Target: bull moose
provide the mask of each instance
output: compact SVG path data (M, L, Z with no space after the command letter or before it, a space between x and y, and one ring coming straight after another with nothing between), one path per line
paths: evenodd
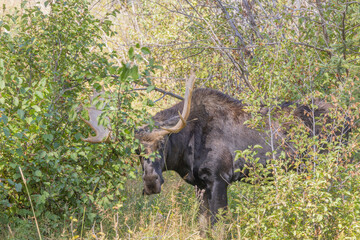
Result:
M251 114L247 112L245 104L219 91L205 88L193 89L195 76L191 75L187 80L184 100L173 106L157 113L153 118L157 128L151 130L146 126L136 130L136 136L144 146L147 155L158 151L156 159L142 158L144 188L143 193L147 195L160 193L161 186L164 182L162 172L169 170L175 171L188 183L195 186L201 193L200 217L202 221L214 223L219 209L227 207L227 188L230 183L247 177L248 171L246 167L248 163L243 159L235 159L236 151L247 149L251 146L260 145L256 155L258 162L265 166L269 157L267 153L280 145L277 140L286 137L286 129L279 128L273 145L269 144L269 138L268 133L248 127L245 122L251 118ZM324 103L314 110L302 105L291 109L287 103L280 106L280 110L292 111L304 124L312 128L312 119L328 111L329 105ZM83 140L89 142L102 142L109 137L110 133L109 129L98 125L96 117L100 114L100 110L88 109L90 120L85 122L95 131L97 135ZM262 114L267 114L264 108Z

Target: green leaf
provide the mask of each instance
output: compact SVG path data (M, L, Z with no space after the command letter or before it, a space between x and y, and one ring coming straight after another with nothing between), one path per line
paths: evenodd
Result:
M42 176L42 172L40 170L36 170L34 174L35 176L40 177Z
M84 136L80 133L76 133L75 136L74 136L76 140L79 140Z
M5 125L8 123L8 117L4 114L3 113L0 119L1 120L3 121Z
M77 113L75 109L71 109L69 115L69 121L72 122L76 119L77 115Z
M21 9L23 9L26 5L28 2L29 1L22 1L21 4Z
M135 48L131 47L128 52L129 58L132 59L133 59L134 55L134 49Z
M39 106L35 105L32 106L32 107L35 111L40 112L41 110L41 108Z
M5 87L5 82L3 78L2 77L1 75L0 77L0 89L4 89Z
M8 31L10 31L10 29L9 25L5 24L2 26Z
M100 92L102 89L102 85L98 83L94 83L93 86L97 92Z
M123 70L121 75L120 76L120 80L126 80L129 75L130 71L129 72L129 68L125 67L123 67Z
M142 53L145 54L150 54L151 53L149 49L146 47L142 47L141 50Z
M18 167L18 165L14 163L10 163L9 166L14 169Z
M22 184L20 183L15 183L15 189L17 192L21 192L22 188Z
M38 155L40 159L41 158L44 158L46 156L46 152L44 151L39 151Z
M118 69L118 68L116 65L115 67L113 66L109 68L109 72L110 74L115 75L117 73Z
M130 76L135 80L137 80L139 78L138 65L137 67L136 65L132 67L130 71Z
M130 170L129 175L132 179L136 179L136 176L132 170L131 172Z
M4 133L7 138L9 138L10 134L10 132L8 128L6 127L4 127L3 130Z
M150 85L152 85L151 79L150 78L146 78L147 83Z
M163 70L165 69L161 66L159 65L156 65L152 66L156 69Z
M15 181L10 180L12 179L7 179L9 184L12 185L16 184L13 182Z
M24 119L25 112L21 109L18 109L17 111L17 115L18 114L20 119Z
M18 83L18 85L21 85L23 82L23 78L19 77L16 77L16 79Z
M35 94L37 96L41 99L45 98L44 97L42 92L38 91L36 91Z
M53 135L51 134L45 134L42 136L45 141L47 141L51 142L53 139Z
M75 153L71 153L70 156L70 158L76 161L78 158L77 154Z
M92 222L93 222L95 218L97 215L96 213L88 213L87 216L91 223ZM89 196L89 198L91 201L90 197L94 198L91 196ZM92 201L94 201L93 199Z
M147 87L147 93L148 93L154 90L155 88L155 86L153 85L151 85Z
M256 145L252 148L257 149L261 149L264 148L260 145Z
M18 97L14 97L13 101L15 106L18 106L19 102L19 101Z
M142 61L145 59L141 56L143 55L137 54L136 53L135 58L137 61Z

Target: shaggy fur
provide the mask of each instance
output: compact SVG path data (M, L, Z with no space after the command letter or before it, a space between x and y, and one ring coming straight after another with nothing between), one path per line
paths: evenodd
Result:
M247 176L249 170L243 170L249 163L244 159L235 160L235 151L247 149L252 146L261 145L262 149L257 149L258 162L266 166L268 158L266 154L272 150L269 141L269 135L264 131L260 131L248 127L244 122L250 119L251 115L245 111L245 106L242 102L232 98L218 91L210 89L197 89L193 92L190 116L187 121L187 126L178 133L169 135L157 142L155 149L159 150L160 157L153 161L148 160L144 161L144 179L145 187L144 192L148 194L159 193L161 188L162 172L168 170L174 170L187 182L195 186L203 193L201 210L202 214L209 214L212 222L216 221L215 216L219 209L227 207L227 188L230 183L241 179ZM301 105L297 106L290 103L284 103L274 111L275 116L284 111L288 114L293 114L295 118L302 122L311 130L313 123L312 112L309 107ZM178 112L183 108L183 101L171 107L156 114L153 118L159 127L170 126L179 120ZM274 147L275 149L281 146L279 142L287 137L287 132L294 122L285 123L285 127L278 122L274 122L272 126L278 129L275 136ZM319 102L314 114L316 118L328 112L330 105ZM260 112L266 117L269 110L263 107ZM321 131L318 127L316 135Z

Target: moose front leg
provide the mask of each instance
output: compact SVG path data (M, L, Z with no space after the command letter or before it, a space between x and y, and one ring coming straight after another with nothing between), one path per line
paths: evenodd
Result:
M211 220L212 226L217 220L216 216L219 212L219 209L226 209L227 207L227 191L228 183L227 183L223 180L216 180L211 184L210 188L208 188L206 192L208 192L208 199L211 215Z
M199 222L200 232L200 236L204 238L206 237L206 234L210 225L210 219L211 215L210 212L209 203L207 195L205 191L205 189L201 189L196 186L195 187L196 196L199 202Z
M217 220L216 216L221 208L226 210L227 204L227 188L228 184L223 181L216 181L213 183L209 183L205 189L201 189L195 186L196 195L198 199L200 204L199 211L199 218L200 236L206 239L206 236L211 227L215 224Z

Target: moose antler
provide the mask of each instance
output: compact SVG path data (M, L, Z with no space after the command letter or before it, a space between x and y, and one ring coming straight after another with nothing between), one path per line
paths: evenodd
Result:
M180 118L176 125L170 128L165 128L159 129L149 133L142 135L142 138L152 141L156 141L162 137L170 133L177 133L181 131L186 125L186 121L189 116L190 112L192 94L195 81L195 74L192 72L190 77L186 80L186 89L185 93L183 110L181 114L179 113ZM98 118L102 113L102 109L97 109L93 104L93 99L104 93L102 92L95 92L91 98L90 96L92 106L86 109L89 115L89 120L86 120L80 116L82 120L94 130L96 134L95 136L90 136L87 138L81 140L88 142L95 143L99 143L106 142L110 137L111 132L109 128L98 124Z
M87 125L91 127L91 128L96 134L95 136L91 136L90 133L88 138L82 138L82 140L87 142L94 143L100 143L108 141L110 137L110 132L109 128L98 124L98 117L102 114L103 110L102 112L103 106L101 109L97 109L93 104L93 99L104 93L103 91L101 92L94 92L94 95L90 97L91 105L92 103L91 107L85 109L88 111L89 119L89 120L84 119L81 115L80 117Z
M166 130L168 134L169 133L177 133L181 131L186 125L186 121L189 116L191 107L191 101L193 89L195 81L195 74L192 72L190 77L187 80L186 84L186 88L184 100L184 104L182 114L179 113L180 120L178 122L174 127L170 128L163 128L163 130Z
M186 89L184 99L184 104L182 113L179 112L179 116L180 118L176 125L170 128L161 128L160 130L154 131L144 135L144 138L152 140L156 140L170 133L177 133L181 131L186 125L186 121L189 116L191 107L191 101L195 80L195 74L192 72L189 78L187 79L186 84Z

